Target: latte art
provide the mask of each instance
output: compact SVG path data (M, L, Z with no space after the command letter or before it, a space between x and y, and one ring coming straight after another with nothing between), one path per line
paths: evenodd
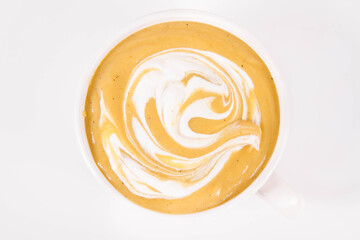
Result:
M271 73L258 54L242 40L229 32L217 27L203 23L190 21L174 21L160 23L143 28L123 39L105 57L96 70L89 85L83 113L87 138L94 161L103 175L117 191L131 201L143 207L164 213L179 214L200 212L220 205L240 194L252 184L266 166L276 145L279 128L280 116L277 92Z
M214 52L187 48L173 48L159 52L148 57L138 63L132 72L128 81L123 99L120 111L126 134L120 134L120 128L100 91L100 127L101 143L107 155L112 169L118 177L133 194L146 198L180 199L189 196L209 183L223 168L232 154L246 146L250 146L257 151L260 147L261 131L260 125L261 121L260 107L254 92L254 84L246 72L240 67L228 59Z

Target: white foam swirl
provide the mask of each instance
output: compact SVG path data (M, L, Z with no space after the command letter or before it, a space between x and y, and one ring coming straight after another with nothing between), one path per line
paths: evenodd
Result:
M260 112L253 89L253 84L249 76L241 68L231 61L213 52L184 48L177 48L163 51L150 56L138 64L132 73L127 86L127 93L124 97L122 109L126 131L126 136L119 136L114 130L103 134L103 144L113 170L130 191L140 196L148 198L161 198L172 199L186 197L200 189L212 180L221 170L233 152L239 150L248 144L259 150L260 138ZM194 118L212 120L219 126L219 120L227 122L222 127L211 133L203 133L196 131L188 124ZM147 110L151 101L153 101L156 115L165 136L173 142L174 148L169 147L156 135L148 118ZM102 99L100 103L102 126L106 118L116 129L116 124ZM215 111L212 104L220 98L223 111ZM255 127L248 124L242 124L251 122ZM176 147L185 151L175 150ZM130 111L131 105L135 111Z

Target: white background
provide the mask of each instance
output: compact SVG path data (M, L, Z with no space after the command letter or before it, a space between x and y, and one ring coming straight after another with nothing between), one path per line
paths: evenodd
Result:
M259 1L192 0L172 1L146 0L112 1L8 1L0 0L0 239L171 239L278 239L360 239L360 159L359 155L360 141L360 77L360 5L358 1ZM121 29L134 19L151 12L174 8L188 8L205 10L226 17L251 32L269 53L289 91L291 108L292 127L286 151L277 171L290 185L304 196L305 208L296 219L288 220L278 213L256 196L228 211L212 217L184 221L180 218L151 217L148 213L134 213L97 180L93 177L81 155L76 137L74 123L74 108L77 98L79 84L89 72L98 58L116 39Z

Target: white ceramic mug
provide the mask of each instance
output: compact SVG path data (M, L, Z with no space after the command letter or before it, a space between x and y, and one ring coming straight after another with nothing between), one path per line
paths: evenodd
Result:
M154 214L163 214L140 207L128 200L111 185L98 168L94 161L87 141L85 129L84 120L82 113L84 109L87 90L91 79L96 69L102 60L112 48L128 36L135 32L152 25L165 22L178 21L191 21L204 23L218 27L231 33L247 43L263 60L272 74L278 93L280 105L280 126L278 139L273 153L265 168L252 184L237 196L223 204L203 212L191 213L191 215L203 215L212 214L218 211L223 210L237 204L251 195L257 194L274 207L279 210L288 217L295 216L301 208L303 204L302 197L291 189L274 171L280 159L285 146L287 134L289 129L288 113L284 87L272 63L256 40L248 33L231 22L215 15L204 12L191 10L171 10L148 15L137 20L129 25L120 33L118 38L110 48L105 51L81 86L79 102L76 109L76 118L78 138L82 151L83 155L92 171L95 176L106 185L110 187L116 195L120 196L124 201L120 204L128 204L143 211L150 211Z

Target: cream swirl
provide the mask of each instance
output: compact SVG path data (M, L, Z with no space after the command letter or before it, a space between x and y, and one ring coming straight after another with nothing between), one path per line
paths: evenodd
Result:
M101 113L102 143L110 162L111 168L131 192L142 197L173 199L186 197L200 189L212 180L222 169L234 151L238 151L246 145L259 149L261 132L260 125L260 112L254 91L254 86L249 76L238 65L214 52L184 48L175 48L153 54L137 64L130 77L122 105L122 122L125 129L126 135L118 134L118 124L107 109L103 97L100 103Z

